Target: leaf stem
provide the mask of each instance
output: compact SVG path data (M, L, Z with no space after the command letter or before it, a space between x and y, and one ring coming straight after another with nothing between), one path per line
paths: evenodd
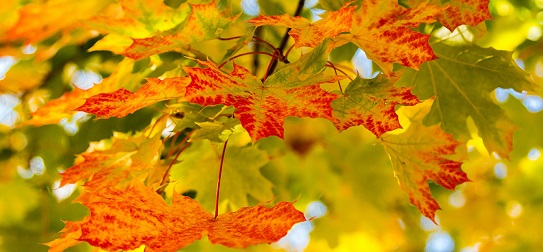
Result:
M230 58L229 59L218 66L219 70L221 68L227 63L239 57L249 55L260 54L267 55L273 58L275 58L275 55L265 52L261 52L255 51L257 52L250 52L244 53L234 56Z
M283 50L286 48L288 41L290 37L289 33L291 29L292 28L288 28L282 40L278 49L279 54L282 55ZM277 57L276 59L273 59L269 66L264 79L274 71L277 65L278 61ZM305 2L305 0L299 0L297 8L295 12L294 16L300 16L302 12Z
M224 41L238 39L242 37L243 36L236 36L232 37L228 37L226 38L218 37L219 40L223 40Z
M334 71L337 77L338 73L338 70L332 62L328 61L328 62L334 70ZM338 82L338 86L341 92L343 93L343 90L340 82L338 79L337 84Z
M337 76L337 71L338 71L348 78L352 81L353 81L352 77L349 76L346 72L335 66L332 62L328 61L326 65L325 66L333 68L336 73Z
M224 160L228 140L226 140L224 144L222 153L221 158L220 166L218 176L217 187L216 191L215 208L214 219L216 219L218 215L219 198L220 192L221 178Z
M164 190L164 188L163 188L166 183L169 172L173 166L173 165L180 155L190 144L188 141L187 143L187 141L192 133L193 132L189 132L181 141L181 145L184 141L185 144L183 146L177 153L164 173L159 186L156 192L160 195Z

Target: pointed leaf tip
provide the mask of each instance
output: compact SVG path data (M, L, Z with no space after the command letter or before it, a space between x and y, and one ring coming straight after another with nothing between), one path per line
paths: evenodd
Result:
M387 133L382 136L381 141L391 160L394 172L402 190L407 193L410 203L418 208L421 213L429 219L434 220L435 212L440 209L439 205L432 195L427 181L432 181L452 191L456 186L469 181L467 174L462 171L461 167L464 156L456 153L457 147L463 143L457 141L449 134L444 132L439 125L435 125L428 127L424 126L420 120L424 117L419 115L417 119L413 119L406 131L398 135ZM413 107L413 110L418 110L427 103ZM425 107L426 113L429 109ZM419 133L424 131L424 135Z

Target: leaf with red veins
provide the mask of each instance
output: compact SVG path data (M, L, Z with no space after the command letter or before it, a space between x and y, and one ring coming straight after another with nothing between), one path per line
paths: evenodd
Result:
M104 118L117 117L121 118L142 108L160 101L183 97L185 93L185 88L190 82L190 78L186 77L176 77L163 80L156 78L149 78L144 86L135 92L129 91L123 88L111 93L104 93L89 97L84 104L75 110L82 111L96 115L100 118Z
M381 140L386 152L389 154L394 172L402 190L406 192L412 205L416 206L423 215L435 222L435 211L441 209L432 195L427 181L432 181L450 190L454 190L457 185L470 181L467 176L461 169L462 161L457 157L461 156L463 160L465 155L460 155L456 153L457 147L464 143L457 141L449 134L440 129L440 125L435 125L427 127L422 124L422 115L416 121L412 121L407 130L400 134L387 133L381 136ZM413 108L419 110L420 105ZM427 111L429 111L429 105Z
M342 8L337 11L330 11L327 16L313 23L305 18L300 16L293 17L287 14L276 16L260 16L247 21L256 26L271 25L288 27L292 29L288 33L295 41L295 47L315 47L321 43L325 38L333 38L343 32L347 32L351 29L353 13L356 7L354 6L348 7L350 2L345 4Z
M124 51L122 55L135 59L141 59L153 55L175 50L179 48L183 48L195 43L211 39L216 38L234 22L238 16L234 16L228 17L219 12L214 1L208 4L190 4L192 11L185 26L176 34L166 33L147 38L139 39L133 39L133 44Z
M199 63L208 68L184 68L193 81L187 87L185 99L203 106L222 104L229 106L234 106L237 110L235 115L240 121L242 125L248 132L254 142L262 138L274 135L283 138L283 124L286 117L290 116L332 119L332 110L329 103L339 96L320 89L319 84L333 82L343 78L336 76L319 76L315 82L301 81L295 76L288 78L272 78L273 75L264 83L250 73L250 71L234 63L234 70L229 74L222 73L212 62L199 61ZM296 87L302 83L306 83L306 86Z
M244 248L250 245L255 244L269 243L281 239L294 224L305 220L304 214L294 209L292 202L280 202L272 208L265 207L260 205L242 208L234 212L225 213L218 216L217 220L210 229L208 234L210 242L233 248ZM234 237L243 237L243 239L231 239Z
M465 25L475 26L484 21L492 19L489 9L490 0L452 0L446 2L444 6L448 7L445 11L437 16L437 19L440 23L451 31L454 31L458 26ZM408 1L408 6L415 6L422 2L429 2L425 0L412 0ZM437 6L442 6L441 1L437 0L430 0L430 4Z
M94 153L85 153L81 154L78 158L78 163L65 171L62 175L62 179L60 185L61 186L68 184L73 184L77 182L90 177L97 172L104 171L104 172L115 169L119 167L127 166L130 162L130 157L133 153L122 152L116 153L92 152Z
M91 245L108 251L127 250L136 249L142 245L146 245L146 251L176 251L191 244L207 233L211 243L240 248L258 244L275 242L285 235L294 224L305 221L304 214L294 208L293 203L287 202L280 202L275 207L269 208L258 206L243 208L235 212L222 214L216 219L196 201L187 196L174 195L172 205L168 206L164 200L152 189L143 185L139 180L134 180L131 185L121 189L112 187L107 190L94 190L90 188L81 196L79 201L89 209L91 214L78 222L67 222L63 233L60 238L49 243L50 251L56 251L74 245L79 241L85 241Z
M412 106L420 102L416 96L412 95L409 88L393 87L397 78L388 79L383 75L379 75L374 79L363 79L359 77L349 84L345 90L344 95L333 101L331 105L334 110L333 115L334 118L333 123L340 132L353 126L363 125L377 137L387 132L401 127L395 109L396 105L403 105Z
M410 68L417 69L423 63L437 58L428 42L431 35L422 34L411 30L423 23L431 23L435 21L435 16L443 12L447 8L431 5L427 3L422 3L413 8L405 8L399 5L396 0L378 1L380 0L364 0L360 9L355 12L353 16L353 22L350 34L338 36L344 41L353 43L366 52L366 56L380 66L384 73L389 77L392 73L393 63L399 63Z

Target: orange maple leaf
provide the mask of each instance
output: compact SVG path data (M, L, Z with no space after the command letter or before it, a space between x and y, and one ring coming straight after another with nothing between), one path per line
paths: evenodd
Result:
M47 38L64 29L70 29L76 27L79 21L90 18L105 8L112 0L86 1L56 0L36 3L30 3L22 7L19 11L19 20L7 31L6 35L2 38L0 33L0 38L10 41L22 40L26 43L35 43Z
M384 75L380 75L373 79L363 79L358 77L347 86L343 95L331 103L333 110L334 124L340 132L353 126L363 125L376 136L379 137L384 133L401 127L395 109L396 105L414 105L420 102L417 97L410 93L411 88L407 88L393 87L397 78L387 79Z
M170 30L183 21L183 15L188 6L182 5L176 9L169 7L163 2L151 0L120 0L117 4L113 4L103 12L90 19L85 21L85 25L92 29L106 34L113 33L128 36L132 38L143 38L151 36L158 32Z
M224 74L211 62L198 61L208 68L184 68L193 81L187 87L185 99L204 106L222 104L236 107L236 116L240 121L242 125L248 132L254 142L261 138L273 135L283 138L283 124L286 117L291 116L319 118L324 118L332 120L330 102L339 96L322 90L318 84L333 82L343 78L336 76L320 76L315 82L309 83L305 86L296 87L301 81L294 79L284 79L270 77L263 83L246 69L234 63L234 70L229 74Z
M443 131L439 125L435 125L427 127L422 124L422 119L428 112L430 107L426 102L413 107L415 116L411 118L411 123L405 132L399 134L385 133L381 138L381 142L390 157L395 175L403 191L407 193L411 204L417 207L424 216L434 221L435 211L440 209L439 205L432 196L428 183L429 180L434 182L448 189L452 190L458 185L469 181L466 174L461 169L462 162L459 159L464 159L464 155L455 153L457 149L462 143L457 141L449 134Z
M192 11L185 26L178 33L171 35L171 33L167 34L161 34L152 37L140 39L133 39L133 44L124 51L122 55L135 59L140 59L148 57L152 55L166 52L182 48L194 43L214 38L218 36L236 20L238 16L226 17L217 10L215 0L208 4L190 4Z
M50 101L48 103L32 113L32 118L24 122L27 125L32 125L39 126L49 124L58 124L62 119L71 117L75 112L74 110L84 104L86 98L102 93L112 92L124 86L127 82L128 76L132 74L132 70L134 61L130 59L125 59L120 62L116 70L107 78L103 79L101 83L95 85L91 88L87 90L83 90L77 88L73 91L65 94L58 98Z
M283 26L291 28L289 34L295 41L295 47L297 48L305 46L308 47L314 47L320 44L325 38L333 38L342 32L347 32L350 30L352 23L352 16L356 7L354 6L348 7L350 2L343 5L343 7L337 11L332 11L328 13L326 17L313 23L303 17L299 16L293 17L287 14L276 16L260 16L247 21L256 26L268 25Z
M190 78L186 77L176 77L163 80L156 78L149 78L144 86L135 92L131 92L123 88L111 93L103 93L87 98L85 104L75 109L93 114L101 118L117 117L121 118L142 108L160 101L183 97L185 93L185 88L190 82Z
M492 19L489 9L490 0L452 0L445 3L448 8L442 13L437 16L437 20L451 31L454 31L458 26L466 24L466 25L475 26L481 22ZM422 2L429 2L425 0L411 0L407 3L411 6L415 6ZM441 1L437 0L430 0L430 4L438 6L442 6Z
M268 208L261 205L239 209L238 211L219 215L216 219L197 202L189 197L174 194L172 206L168 206L162 198L153 190L142 183L138 180L134 180L131 185L121 189L113 188L98 191L88 190L80 198L80 202L89 208L91 214L78 222L67 222L61 238L57 239L46 244L51 247L49 251L60 251L84 241L93 246L112 251L136 249L142 245L146 245L146 251L176 251L200 239L207 234L211 243L236 248L242 248L257 244L274 242L285 236L289 229L295 224L306 220L302 212L296 210L291 202L281 202L272 208Z
M131 172L152 169L158 164L160 157L160 151L163 145L160 134L165 127L167 122L168 117L164 116L149 126L142 132L133 135L122 133L114 133L114 136L109 139L91 143L87 151L79 155L76 160L74 165L62 173L62 178L60 186L70 183L75 183L79 181L93 177L98 173L103 175L118 172L128 172L127 175Z
M447 8L431 5L427 3L422 3L413 8L408 9L399 5L397 0L377 1L379 0L364 0L360 9L355 12L353 16L353 22L350 34L340 35L339 38L345 42L352 42L365 51L368 58L374 61L384 72L389 77L392 73L393 63L399 63L403 65L417 70L421 64L437 58L428 42L431 35L422 34L411 30L423 23L431 23L435 21L434 17Z

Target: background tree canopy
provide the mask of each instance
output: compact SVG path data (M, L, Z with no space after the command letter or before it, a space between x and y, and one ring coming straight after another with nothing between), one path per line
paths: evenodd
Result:
M543 75L543 1L397 0L383 1L283 0L257 1L109 0L87 1L53 0L3 0L0 12L0 249L9 251L77 251L116 250L199 251L278 251L519 251L543 251L543 168L542 149L543 101L540 86ZM220 197L216 198L218 171L222 169Z

